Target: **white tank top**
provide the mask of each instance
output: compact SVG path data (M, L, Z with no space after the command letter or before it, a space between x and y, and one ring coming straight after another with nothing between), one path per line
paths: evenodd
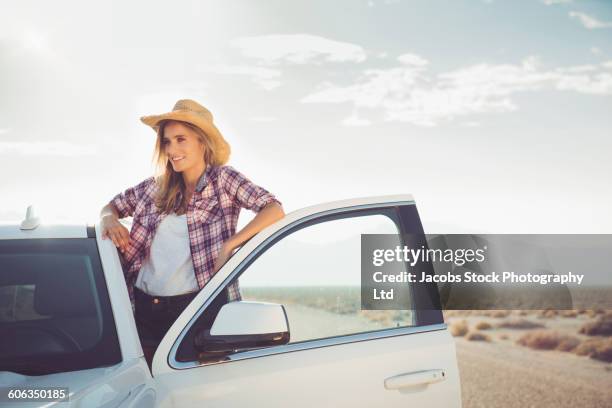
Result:
M152 242L149 255L145 260L139 272L135 286L148 294L156 296L171 296L180 295L199 290L192 262L187 225L186 215L169 214L164 217L159 225Z

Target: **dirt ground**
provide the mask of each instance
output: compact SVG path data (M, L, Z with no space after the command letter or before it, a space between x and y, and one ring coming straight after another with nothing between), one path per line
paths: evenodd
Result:
M461 379L463 408L481 408L498 407L502 408L535 407L541 408L580 407L612 407L612 364L594 360L587 357L559 351L535 350L515 344L516 339L529 330L495 329L483 330L490 338L492 342L470 341L462 337L456 337L456 348ZM544 324L546 330L552 330L577 336L577 331L586 319L581 317L569 319L561 317L550 319L539 319L534 316L526 316L528 320ZM470 316L466 318L472 328L477 322L486 321L494 325L506 319L498 319ZM451 319L464 319L465 317Z

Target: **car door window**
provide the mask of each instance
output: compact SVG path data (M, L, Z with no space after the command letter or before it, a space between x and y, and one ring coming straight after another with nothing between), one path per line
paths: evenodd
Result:
M395 221L384 214L375 214L328 220L293 231L262 253L240 276L240 287L243 300L272 302L284 305L287 313L290 330L291 343L413 325L414 316L411 310L361 310L361 234L391 234L400 243L400 233Z

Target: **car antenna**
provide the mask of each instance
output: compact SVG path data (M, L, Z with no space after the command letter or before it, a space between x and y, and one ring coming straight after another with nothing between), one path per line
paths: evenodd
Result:
M40 219L39 218L35 216L34 207L31 205L27 207L26 217L22 222L20 228L22 230L32 230L38 227L40 223Z

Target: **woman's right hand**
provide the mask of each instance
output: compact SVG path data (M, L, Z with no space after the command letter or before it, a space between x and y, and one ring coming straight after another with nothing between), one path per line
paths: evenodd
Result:
M119 222L118 218L114 215L105 215L101 220L102 235L102 239L110 238L118 249L123 253L127 252L130 242L130 238L128 229L124 225Z

